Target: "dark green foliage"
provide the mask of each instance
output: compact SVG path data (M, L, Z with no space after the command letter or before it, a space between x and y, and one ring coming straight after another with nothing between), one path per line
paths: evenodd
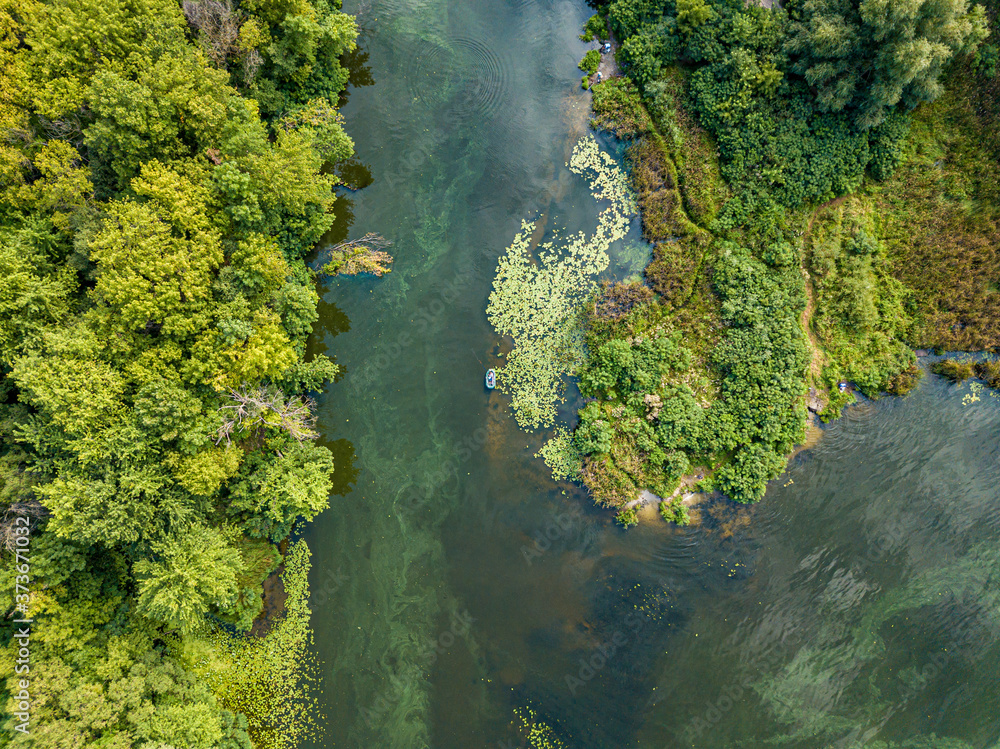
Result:
M769 265L780 268L799 264L799 254L796 248L790 243L786 241L780 241L770 245L764 250L763 257L764 261Z
M771 201L793 208L805 202L823 200L852 191L859 185L870 162L875 175L884 179L899 161L898 144L905 135L905 118L886 110L885 124L869 132L857 129L852 113L827 110L804 80L791 76L784 50L792 30L784 13L724 0L707 3L690 1L678 6L665 1L656 9L651 3L615 2L608 8L612 25L623 30L622 61L650 98L658 96L655 86L665 67L678 59L690 67L690 100L703 125L716 137L726 180L740 191L722 218L726 227L742 224L762 205Z
M264 112L269 115L281 113L313 100L323 100L335 105L348 80L348 71L339 60L346 53L354 50L358 31L353 17L339 13L340 4L329 0L312 0L307 3L275 3L268 0L249 0L241 5L252 14L255 25L248 46L255 46L262 57L259 72L246 83L250 95L259 102Z
M817 102L823 111L850 111L860 127L866 129L882 122L888 110L898 105L908 108L937 97L943 89L939 79L946 65L955 55L972 52L987 34L984 8L979 5L973 7L965 0L900 6L876 0L795 0L788 5L792 21L785 47L793 62L791 69L817 89Z
M976 366L971 362L963 362L951 359L947 359L932 364L931 371L936 374L944 377L954 383L960 383L972 377L976 376Z
M994 44L984 44L979 47L974 56L971 65L976 74L985 79L990 79L995 77L1000 63L1000 47Z
M909 134L910 124L910 117L905 113L898 111L890 112L884 121L868 131L871 158L868 166L871 176L877 180L885 180L892 176L896 171L904 157L904 150L903 146Z
M590 411L585 409L580 412L581 422L574 434L574 440L578 449L585 455L594 454L607 454L611 449L613 431L609 422L599 417L600 412L594 408Z
M664 66L675 60L678 53L679 40L674 31L673 19L668 18L656 23L644 23L635 34L626 38L622 44L618 55L621 63L628 71L630 77L645 88L658 78Z
M588 75L593 75L596 73L601 61L601 53L597 50L589 50L584 56L578 66L583 71Z
M649 131L651 124L647 113L639 97L635 86L628 78L615 78L602 83L594 88L592 107L595 115L593 122L594 127L611 131L618 137L624 139L635 138Z
M230 610L220 615L221 619L230 623L242 630L249 630L263 609L262 584L279 566L282 558L276 547L267 541L246 539L242 539L237 546L243 560L243 572L236 580L237 598Z
M616 514L616 521L622 528L627 529L638 524L638 519L637 514L634 508L624 508Z
M936 123L926 127L936 140L915 162L908 138L922 146L924 109L909 113L914 103L938 97L944 64L957 55L972 51L983 36L983 17L964 1L915 5L912 13L898 13L874 0L797 0L767 9L739 0L615 0L598 3L621 45L618 57L630 79L601 85L594 97L595 125L631 141L627 153L646 238L655 246L645 279L658 298L629 307L627 314L590 314L590 362L581 372L581 388L596 399L581 415L581 429L592 452L586 460L582 478L600 503L621 506L643 488L672 487L691 462L714 466L714 485L738 501L756 501L784 467L784 457L803 436L805 383L829 392L823 419L833 418L855 396L836 387L845 379L867 394L909 392L921 377L909 345L929 338L967 347L998 344L1000 297L991 286L998 266L994 179L976 147ZM656 325L684 332L695 348L688 383L675 372L665 372L652 392L623 376L623 342L639 340ZM843 197L857 191L868 177L884 182L881 202ZM978 112L995 110L996 87L979 97ZM986 46L970 63L981 73L993 54ZM952 108L944 119L964 126L970 115ZM978 140L995 143L994 128L983 126ZM977 166L959 171L949 165L956 158ZM911 39L917 39L922 55L907 57ZM710 322L722 334L705 335ZM898 189L905 170L910 184Z
M722 377L721 396L708 415L712 429L708 446L711 452L721 454L736 450L735 456L716 473L716 485L736 501L755 501L763 497L766 481L777 476L784 467L784 455L803 438L804 408L800 402L805 390L804 373L809 356L797 318L805 301L798 294L801 287L762 265L738 247L725 245L715 269L715 284L723 303L722 315L731 325L714 354L715 363Z
M632 332L628 338L598 339L595 327L589 339L591 357L579 376L582 393L599 398L582 410L576 441L582 452L600 458L589 463L583 479L601 503L621 505L645 485L669 495L696 456L736 454L717 475L719 487L738 501L754 501L762 496L766 482L784 468L784 456L802 436L804 376L807 351L796 319L804 300L793 291L800 288L752 258L744 249L723 243L718 249L714 276L728 330L713 355L713 366L721 380L718 400L706 410L688 384L677 380L677 375L691 368L692 356L676 337L647 338ZM632 325L649 317L636 317Z
M690 516L687 508L678 497L669 501L665 500L661 501L659 505L659 511L662 517L668 522L672 522L679 526L685 526L690 524Z
M920 378L923 376L923 370L918 367L913 363L906 369L898 373L890 378L886 390L890 395L901 396L905 395L912 391L919 383Z
M876 254L880 250L878 241L869 234L864 228L860 228L847 244L847 250L855 255L868 256Z
M690 353L680 345L680 336L628 341L613 339L603 344L593 354L585 369L580 372L580 388L584 395L604 394L613 399L620 398L632 405L637 405L634 394L647 393L658 388L662 377L670 371L685 369L689 364Z
M588 42L596 39L602 41L607 38L606 19L599 14L594 14L588 20L580 37L582 41Z
M720 467L715 476L715 481L718 488L733 499L743 503L755 502L763 498L768 481L777 477L785 469L786 461L784 452L777 452L758 442L753 442L739 447L730 461Z

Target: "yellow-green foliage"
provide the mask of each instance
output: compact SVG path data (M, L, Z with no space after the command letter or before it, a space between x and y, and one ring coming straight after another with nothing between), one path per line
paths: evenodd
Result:
M491 323L498 332L513 337L514 345L506 365L498 371L498 388L512 396L512 406L519 425L526 430L553 424L564 384L563 378L574 371L583 355L583 338L579 318L582 304L596 288L596 279L609 265L608 247L624 236L637 207L624 175L611 156L601 151L593 137L587 136L577 143L568 166L572 172L588 179L593 197L610 203L599 215L599 225L594 235L589 238L580 233L544 243L539 247L537 262L532 252L534 224L526 222L499 262L487 311Z
M814 218L807 244L807 265L810 271L815 292L816 306L812 326L828 358L828 385L842 379L855 382L866 393L873 395L887 388L891 380L910 366L914 359L912 352L903 342L907 337L913 319L905 310L912 295L892 274L892 269L878 240L870 203L860 198L851 198L846 201L820 210Z
M575 479L579 477L582 466L582 455L574 442L572 435L566 430L562 428L557 428L553 436L548 439L535 457L541 457L550 469L555 480Z
M641 100L637 89L629 78L614 78L603 83L594 89L592 104L594 115L592 125L596 128L610 131L620 138L625 139L636 138L650 131L652 127L652 122Z
M895 276L913 290L915 324L910 343L922 347L940 346L949 350L977 350L1000 346L1000 294L995 283L1000 273L1000 180L995 176L1000 149L996 141L998 131L980 97L990 100L987 88L977 93L976 86L957 74L948 81L949 91L934 103L922 105L912 115L911 135L902 164L893 177L869 188L878 210L880 237Z
M579 68L589 75L592 75L596 73L601 61L601 53L597 50L589 50L584 56L579 64Z
M677 168L678 184L685 209L692 220L701 226L707 228L729 196L729 189L721 175L717 145L685 106L684 78L677 66L665 69L660 78L647 86L647 98L651 115Z
M281 564L281 556L274 544L266 540L254 539L243 537L235 543L243 561L243 571L237 576L238 599L231 609L232 613L228 613L220 618L243 630L249 630L263 609L262 584Z
M286 749L319 735L320 716L316 692L319 677L318 666L312 650L313 634L309 619L308 596L308 574L310 567L310 552L304 540L291 545L286 557L282 580L287 597L284 614L274 623L269 633L262 638L240 635L218 627L207 639L191 644L192 669L208 683L222 706L246 716L250 735L257 749Z

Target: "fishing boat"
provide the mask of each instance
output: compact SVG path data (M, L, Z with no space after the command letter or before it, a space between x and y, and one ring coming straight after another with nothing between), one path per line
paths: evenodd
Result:
M496 375L495 370L491 368L487 372L485 378L485 382L486 388L491 390L495 388L496 382Z

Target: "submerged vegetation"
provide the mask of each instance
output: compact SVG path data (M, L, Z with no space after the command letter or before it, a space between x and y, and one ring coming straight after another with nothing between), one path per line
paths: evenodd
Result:
M31 617L31 738L16 733L14 710L4 709L4 731L35 746L288 747L310 732L303 712L309 644L306 581L308 549L295 543L285 561L286 612L263 638L245 635L263 611L262 584L281 561L275 544L327 507L334 467L331 451L317 443L309 391L319 390L339 369L322 354L305 360L306 340L318 313L314 276L303 260L332 224L335 178L323 167L351 156L353 147L335 107L348 75L338 60L354 48L357 27L334 0L216 2L159 0L0 2L0 128L0 270L5 278L0 297L0 482L4 538L28 537L30 589L14 598L17 568L28 563L5 547L2 553L0 699L8 709L17 690L13 612Z
M997 72L986 40L998 9L957 2L914 4L911 13L890 14L872 0L791 2L767 8L734 0L594 0L598 13L580 37L590 41L603 26L619 41L618 61L628 74L593 87L593 125L623 139L646 240L654 246L644 283L607 284L593 294L584 314L586 358L577 371L585 403L573 434L560 433L544 455L551 466L583 461L578 473L561 468L558 478L579 476L600 504L624 509L646 488L664 498L663 516L683 519L675 494L685 473L709 473L708 483L738 502L758 501L804 434L808 407L831 419L853 396L845 381L866 395L903 394L918 384L913 348L991 349L1000 344L996 293L999 189L993 177L997 155Z

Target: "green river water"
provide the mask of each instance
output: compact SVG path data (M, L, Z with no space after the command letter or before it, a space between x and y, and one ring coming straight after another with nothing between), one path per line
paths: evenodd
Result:
M529 706L571 747L836 747L887 746L995 747L1000 736L1000 399L928 377L910 397L854 405L750 508L719 501L699 505L701 524L679 530L652 517L625 533L573 485L556 485L536 453L544 435L519 431L503 395L483 389L484 369L500 363L501 344L484 313L497 261L526 218L551 230L594 231L598 208L586 184L565 167L574 144L587 133L589 95L579 88L580 28L591 10L578 0L346 0L364 28L344 115L359 156L350 181L370 185L340 198L334 240L375 230L394 242L395 269L383 279L337 279L326 292L312 347L335 357L345 374L320 400L320 427L338 459L338 493L306 534L313 553L313 622L321 667L326 733L316 746L459 749L525 746L510 729L514 708ZM646 262L635 224L629 237L613 246L609 277L627 277Z

